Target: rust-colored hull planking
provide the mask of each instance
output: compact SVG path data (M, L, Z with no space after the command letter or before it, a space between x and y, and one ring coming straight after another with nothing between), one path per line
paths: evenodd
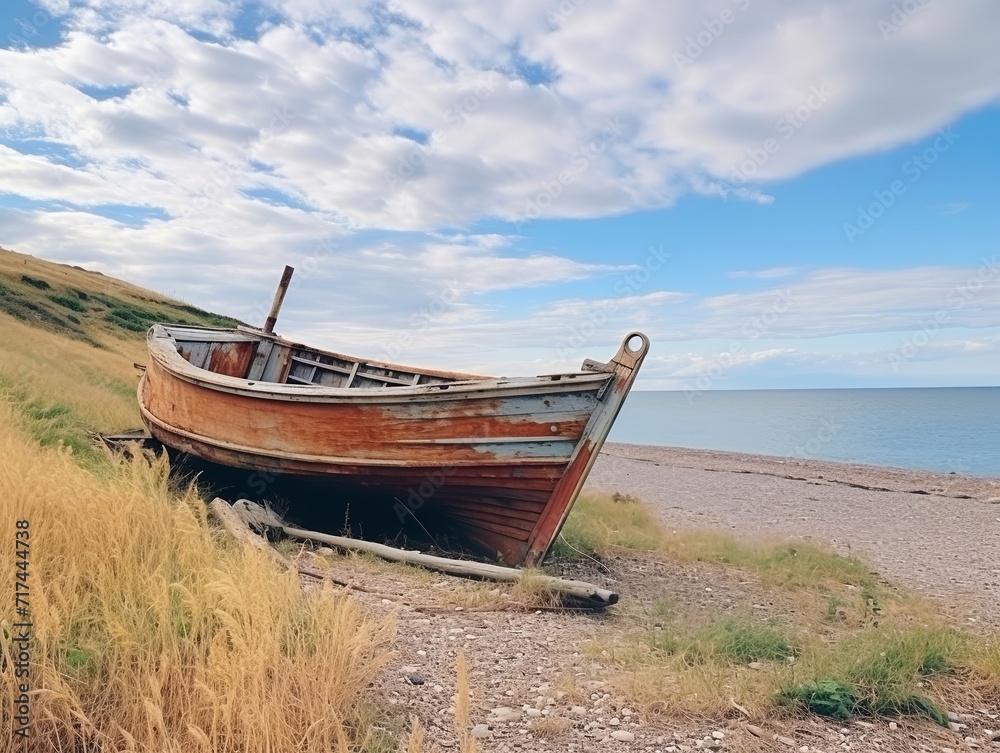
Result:
M167 446L206 460L232 467L345 481L394 493L398 506L427 507L446 516L476 550L512 565L537 566L555 540L630 389L650 343L644 334L632 332L609 363L585 362L580 372L522 378L497 378L422 369L365 360L307 347L252 328L225 330L155 324L147 334L150 360L137 390L142 417L151 434Z

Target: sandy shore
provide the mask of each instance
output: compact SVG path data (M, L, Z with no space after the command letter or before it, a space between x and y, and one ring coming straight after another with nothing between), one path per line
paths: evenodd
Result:
M1000 627L1000 480L860 465L699 450L610 443L605 446L588 480L588 488L632 494L655 506L668 524L685 527L727 529L738 535L798 536L828 542L841 553L861 553L887 578L941 601L955 619Z

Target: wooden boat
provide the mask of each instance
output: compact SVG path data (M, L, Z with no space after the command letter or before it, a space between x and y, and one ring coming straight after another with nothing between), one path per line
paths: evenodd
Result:
M500 378L422 369L361 359L291 342L269 332L251 328L217 329L155 324L148 332L149 361L138 388L140 411L150 433L167 447L229 467L323 479L389 491L395 501L387 516L419 516L431 510L445 517L474 549L512 565L535 565L541 561L558 534L633 383L650 343L643 333L630 333L609 363L585 361L580 371L526 378Z

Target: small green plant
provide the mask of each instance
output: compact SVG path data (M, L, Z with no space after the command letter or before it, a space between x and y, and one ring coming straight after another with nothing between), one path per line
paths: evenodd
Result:
M616 491L612 496L612 501L619 504L637 504L640 502L639 498L629 494L622 494Z
M96 668L97 664L96 657L93 652L84 649L70 648L65 652L64 664L71 672L79 674L88 674Z
M663 620L678 612L671 600L664 596L660 596L653 601L650 612L651 615L662 623Z
M827 622L837 622L845 619L845 614L840 608L842 604L842 600L834 596L829 596L825 618Z
M837 645L835 664L824 671L825 680L799 685L782 692L778 699L802 701L814 711L831 715L830 709L836 708L835 685L851 690L854 713L925 715L942 724L948 723L946 715L933 701L918 692L920 677L945 673L960 665L968 644L964 637L947 628L920 627L867 630ZM816 708L817 704L826 710L821 711Z
M954 668L948 658L943 651L936 649L929 649L918 669L918 673L922 676L928 676L944 674L951 672Z
M104 316L105 320L114 325L132 332L143 332L147 330L155 320L136 313L133 309L125 307L118 307L107 311Z
M878 591L874 584L867 583L863 585L861 592L861 598L865 606L865 619L877 625L878 618L882 610Z
M824 680L822 681L811 681L798 684L780 691L778 697L779 703L787 704L797 702L802 704L812 712L822 716L845 719L851 716L857 705L857 700L853 688L839 680Z

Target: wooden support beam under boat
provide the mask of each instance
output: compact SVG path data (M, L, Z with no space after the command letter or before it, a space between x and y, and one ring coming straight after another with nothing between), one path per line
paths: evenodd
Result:
M245 523L247 527L269 527L281 530L284 534L293 538L318 542L342 549L368 552L386 560L418 566L450 574L473 577L502 582L519 582L527 576L524 570L488 564L435 556L413 551L402 550L382 544L290 527L272 511L248 500L242 499L233 504L233 510ZM551 591L571 597L597 609L602 609L618 602L619 594L583 581L568 580L546 575L532 574L532 578ZM216 499L212 504L215 506L223 500Z

